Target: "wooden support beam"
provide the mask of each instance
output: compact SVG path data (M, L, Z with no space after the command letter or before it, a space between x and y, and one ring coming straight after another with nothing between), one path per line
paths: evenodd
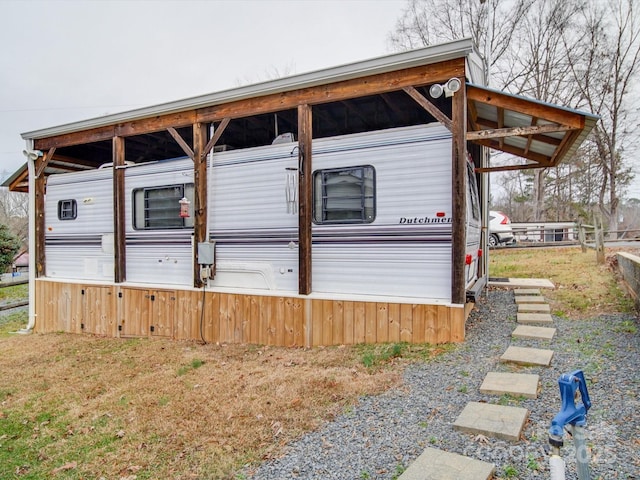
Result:
M498 128L503 130L504 126L504 115L505 113L504 108L498 106L497 110ZM501 148L504 146L504 137L500 137L499 144Z
M558 107L547 104L533 102L524 98L487 90L477 87L471 85L467 85L466 94L469 100L475 101L496 107L501 107L507 110L513 110L519 112L562 125L566 125L570 127L580 129L584 128L584 116L580 114Z
M550 161L549 157L539 153L529 151L526 155L523 149L510 145L505 143L501 149L498 142L491 139L481 140L475 140L475 142L484 146L495 149L534 161L544 166L550 166Z
M216 144L224 132L229 123L231 119L228 118L223 119L215 130L213 136L208 142L204 148L201 156L206 157Z
M528 163L530 164L512 165L505 165L490 167L477 168L474 170L478 173L487 173L503 171L508 171L528 169L539 168L546 168L546 165L542 165L537 163Z
M266 95L259 97L242 99L212 106L155 116L118 124L104 126L82 131L48 137L34 140L34 148L45 151L52 147L62 147L110 140L115 136L126 137L151 133L173 128L214 121L220 121L226 118L236 118L296 108L300 105L326 103L399 90L406 86L416 86L445 81L453 76L462 77L465 71L465 59L460 58L423 66L415 67L322 85Z
M35 278L46 276L45 238L45 205L46 181L46 176L42 175L35 178L35 246L36 250L35 255L35 265L36 267Z
M581 129L572 131L564 137L561 143L555 151L549 162L550 166L554 166L558 164L558 159L563 158L568 149L572 146L577 139L581 133Z
M518 136L541 135L546 133L561 132L575 130L574 128L567 125L545 124L543 125L515 127L508 128L486 129L467 133L466 138L469 141L488 139L504 138L514 136ZM548 137L553 141L553 137Z
M136 120L116 125L116 135L127 137L129 136L140 135L162 131L170 127L178 128L193 125L196 121L196 112L193 110L166 114L164 115Z
M51 147L42 157L38 157L35 161L35 172L37 178L44 172L44 170L49 163L51 161L56 150L56 147Z
M114 279L115 283L122 283L126 281L126 244L125 221L125 169L123 168L125 164L125 141L123 137L115 136L112 140L113 188L113 211L114 233Z
M174 139L179 145L188 157L192 159L195 163L195 158L194 152L185 140L181 136L174 127L168 127L167 130Z
M226 117L235 118L296 108L300 105L313 105L339 101L348 99L400 90L407 86L420 86L445 81L453 77L462 77L465 73L465 60L461 58L428 65L410 68L398 71L384 73L333 83L241 100L199 109L197 113L197 120L201 122L217 121Z
M534 139L534 135L529 135L527 138L527 143L524 149L525 154L528 154L530 150L531 146L532 143ZM538 118L534 116L534 117L531 118L531 123L530 121L531 126L537 126ZM552 138L554 137L550 137L548 138Z
M452 131L452 123L450 119L443 113L430 101L419 92L412 86L409 86L402 89L417 102L421 106L437 120L441 123L450 131Z
M200 123L193 124L193 147L194 173L194 246L193 259L194 287L199 288L204 285L200 277L200 267L198 261L198 244L205 241L207 237L206 227L207 225L207 169L206 154L203 154L207 140L207 128L206 124Z
M107 126L76 132L34 140L34 148L40 150L47 150L53 147L63 147L91 143L102 141L109 141L114 137L115 125L109 125Z
M298 227L299 233L299 294L304 295L310 294L312 290L312 234L311 230L312 222L312 130L312 109L310 105L300 105L298 111L299 171L299 223Z
M452 240L451 303L456 304L464 304L466 300L466 287L465 268L466 242L467 180L466 164L467 160L466 149L466 127L467 123L465 89L463 88L453 95L452 100L452 211L453 216L452 233ZM464 85L464 78L460 78L462 85Z

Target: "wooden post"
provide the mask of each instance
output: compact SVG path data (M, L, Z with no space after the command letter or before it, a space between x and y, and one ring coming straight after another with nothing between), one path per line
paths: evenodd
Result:
M124 168L125 162L125 142L124 137L115 136L112 141L113 184L113 211L114 233L114 279L115 283L121 283L126 281L126 245L125 222L125 172Z
M312 168L312 109L310 105L298 105L299 174L299 294L308 295L312 290L312 274L311 270L312 240L311 235L312 213L312 180L311 176Z
M466 97L465 78L459 78L463 87L453 95L452 100L452 211L453 218L452 231L452 245L451 300L452 304L464 304L466 300L465 280L466 230L466 192L467 188L466 155L466 126L467 122L466 111Z
M587 249L586 242L586 237L585 228L581 221L579 221L577 225L578 231L578 237L581 248L582 253L586 253Z
M194 179L194 232L193 265L194 287L199 288L204 285L200 277L200 267L198 263L198 244L205 241L207 236L206 228L207 224L207 157L203 154L207 140L207 131L206 124L202 123L197 123L193 125Z
M45 240L45 205L46 179L44 171L46 167L52 159L57 147L51 147L44 156L36 158L34 162L35 183L34 206L35 212L29 212L35 215L35 251L34 255L35 261L35 272L34 279L46 275Z
M45 204L44 200L45 196L45 175L43 173L35 177L35 245L36 249L35 256L35 262L36 268L35 277L38 278L46 275L45 240Z
M596 258L597 264L605 264L604 239L604 234L602 220L601 218L595 218L594 224L595 228Z

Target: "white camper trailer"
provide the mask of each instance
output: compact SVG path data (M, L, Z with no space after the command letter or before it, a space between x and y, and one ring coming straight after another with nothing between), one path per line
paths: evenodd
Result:
M554 166L575 151L598 119L592 115L485 88L482 65L469 38L420 49L23 134L27 164L4 183L13 191L28 191L31 211L30 246L30 308L28 328L41 332L63 331L125 337L153 336L221 342L309 346L385 342L441 343L463 341L467 315L487 280L486 244L489 173L497 170ZM490 166L487 147L527 159L512 165Z
M359 295L375 301L377 297L399 297L422 301L449 302L451 289L452 210L451 173L451 132L437 123L313 140L313 187L312 266L314 291L324 294ZM210 160L209 239L216 244L214 271L206 286L240 291L265 290L291 295L298 291L298 159L296 143L281 143L273 145L214 153ZM189 286L193 285L193 164L185 158L128 166L125 173L127 280L133 283ZM46 231L47 275L52 278L75 280L113 280L113 181L111 168L103 168L86 172L50 175L47 188ZM469 288L477 279L480 236L479 202L474 174L468 174L468 210L466 284ZM180 216L180 199L188 199L187 216Z

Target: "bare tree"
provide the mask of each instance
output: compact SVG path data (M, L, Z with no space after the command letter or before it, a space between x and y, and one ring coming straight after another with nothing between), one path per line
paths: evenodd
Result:
M563 38L575 85L586 108L601 115L601 120L596 126L592 137L597 153L596 159L603 173L598 195L599 210L606 219L611 232L618 230L618 211L621 197L633 176L631 168L627 166L625 157L635 140L635 127L637 123L637 113L631 102L632 87L638 73L640 54L640 21L634 0L617 0L603 4L595 1L579 13L577 31L583 34L577 38L573 36Z
M529 8L537 0L484 0L408 0L407 7L397 22L395 30L389 37L390 43L395 50L405 50L463 38L470 37L478 48L485 67L485 77L489 79L489 72L493 72L509 48L512 37ZM503 88L504 84L498 84L498 88Z
M530 203L532 209L518 209L537 220L567 215L585 215L593 206L593 194L596 190L599 208L609 221L609 230L616 230L618 201L633 176L626 163L634 120L629 102L631 81L635 78L640 51L639 26L633 0L615 0L611 3L597 0L408 0L407 7L398 21L390 40L395 49L411 48L463 37L471 37L478 47L487 71L491 73L493 85L513 93L526 95L551 103L557 103L598 113L603 117L592 136L595 148L581 149L577 158L565 160L573 166L567 169L540 169L508 175L509 179L519 178L519 183L530 188L526 196L517 197L523 202ZM574 203L572 208L558 209L558 202Z
M6 225L14 236L19 239L23 246L26 246L28 242L28 195L24 193L11 192L6 188L0 188L0 224Z

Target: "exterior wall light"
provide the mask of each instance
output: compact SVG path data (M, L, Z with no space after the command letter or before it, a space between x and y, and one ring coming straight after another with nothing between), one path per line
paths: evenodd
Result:
M461 81L458 78L454 77L449 80L444 85L438 84L434 84L430 87L429 92L432 98L438 98L444 93L447 98L452 96L455 92L459 91L462 85Z

